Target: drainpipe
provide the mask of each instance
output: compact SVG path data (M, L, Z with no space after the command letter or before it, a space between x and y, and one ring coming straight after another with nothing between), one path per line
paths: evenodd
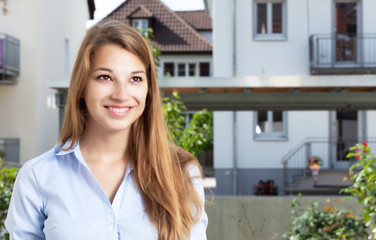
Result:
M238 172L237 167L238 169L237 156L237 140L236 142L237 136L237 123L236 112L234 109L233 114L233 195L238 195L238 180ZM233 44L232 49L233 57L232 61L233 61L232 71L233 73L233 77L237 76L236 63L236 0L232 0L232 12L233 30L232 28Z
M236 140L237 136L236 132L237 133L236 111L233 111L233 195L238 195L238 190L237 192L238 187L237 178L237 146L237 142Z

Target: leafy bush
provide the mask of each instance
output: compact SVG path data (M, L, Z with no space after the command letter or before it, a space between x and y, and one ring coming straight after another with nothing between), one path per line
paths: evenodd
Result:
M330 240L334 239L341 240L349 240L364 239L368 236L364 222L360 219L356 217L351 213L345 210L337 210L332 202L334 201L327 200L324 208L320 211L318 202L313 202L304 210L300 209L300 203L298 199L294 199L291 204L293 217L292 223L286 227L289 231L283 235L284 239L295 240ZM335 199L334 203L338 203Z
M12 193L14 182L19 169L13 168L7 168L5 167L1 169L0 174L0 225L1 223L0 230L0 239L9 239L9 237L6 230L4 226L4 222L6 218L10 201Z
M196 156L201 152L211 147L213 143L213 114L205 109L199 112L193 114L193 116L187 128L185 128L185 117L184 112L186 108L184 104L180 99L180 97L177 92L174 92L171 99L169 98L164 98L164 103L163 108L165 117L169 131L175 143L189 152Z
M376 239L376 201L375 197L376 191L376 165L375 156L370 150L366 142L362 144L357 144L349 149L352 151L346 156L349 158L354 158L359 161L350 168L349 177L352 182L352 185L342 191L350 194L357 199L362 206L363 219L366 224L371 230L371 234L368 239Z

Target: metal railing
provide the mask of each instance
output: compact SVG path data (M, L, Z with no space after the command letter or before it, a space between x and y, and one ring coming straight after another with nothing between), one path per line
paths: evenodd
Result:
M310 66L311 74L342 74L346 73L348 74L355 73L359 74L376 73L376 34L358 34L354 35L346 34L328 34L326 35L311 35L309 39L310 53Z
M0 138L0 149L5 155L4 159L3 160L3 164L8 167L19 167L20 165L20 139L18 138Z
M352 140L348 139L345 141L332 138L307 138L290 151L282 158L283 172L284 188L296 187L299 179L303 179L307 177L307 171L309 171L308 164L310 157L315 156L322 158L322 169L336 169L336 163L343 163L341 167L345 166L347 170L354 162L354 159L346 159L346 156L349 151L349 148L357 143L364 142L356 139ZM368 139L366 140L372 150L376 148L376 139Z
M20 40L3 33L0 33L0 83L9 79L9 78L13 78L19 76L20 70Z

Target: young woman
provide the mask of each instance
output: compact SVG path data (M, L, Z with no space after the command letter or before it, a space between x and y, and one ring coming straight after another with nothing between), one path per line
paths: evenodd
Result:
M123 23L115 22L103 22L91 28L82 42L74 68L68 93L64 123L60 135L61 144L42 155L24 164L17 177L5 226L14 240L52 239L56 240L155 239L181 240L186 239L206 239L207 217L204 210L204 195L199 164L191 154L172 144L168 134L162 111L162 104L152 55L147 43L139 34Z

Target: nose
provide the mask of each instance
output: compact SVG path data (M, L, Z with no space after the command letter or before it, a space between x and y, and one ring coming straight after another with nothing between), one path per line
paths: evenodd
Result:
M126 101L129 97L129 88L128 84L125 83L121 81L117 81L112 87L113 88L112 91L111 98L116 101L122 102Z

